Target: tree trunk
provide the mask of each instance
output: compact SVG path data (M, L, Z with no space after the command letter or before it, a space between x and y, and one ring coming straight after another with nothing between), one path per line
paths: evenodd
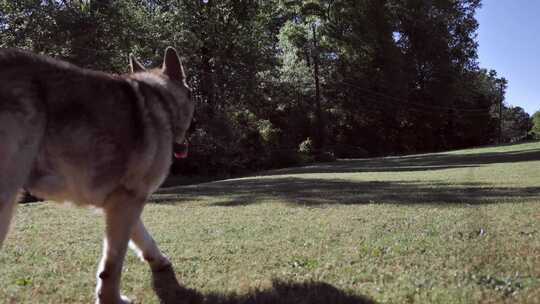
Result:
M322 114L321 102L320 87L319 57L317 34L316 33L316 26L314 23L312 27L313 33L313 60L315 88L316 109L317 123L316 129L317 135L317 139L315 143L317 149L320 150L324 147L325 143L324 128L324 124Z

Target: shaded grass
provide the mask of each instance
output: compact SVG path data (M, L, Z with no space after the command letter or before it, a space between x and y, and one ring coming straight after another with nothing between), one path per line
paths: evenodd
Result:
M334 163L265 172L263 175L196 185L162 189L145 210L144 219L163 249L170 257L184 285L176 288L174 299L191 299L193 303L369 303L365 296L382 303L538 303L540 290L540 142L519 145L400 157L339 161ZM48 203L22 205L18 210L15 226L0 254L0 302L15 303L92 303L96 263L101 250L102 219L87 210L64 208ZM130 253L126 262L122 289L139 303L158 303L150 282L157 278ZM175 280L170 275L164 287Z

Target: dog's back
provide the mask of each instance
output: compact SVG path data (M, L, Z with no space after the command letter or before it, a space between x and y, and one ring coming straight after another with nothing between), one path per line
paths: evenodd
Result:
M116 186L125 176L134 152L143 149L144 139L144 108L137 104L137 96L129 82L125 77L78 68L68 63L18 50L7 50L0 53L0 79L0 117L9 117L0 121L1 142L25 141L30 143L22 145L12 143L8 151L20 154L22 148L26 151L15 163L17 168L0 171L0 177L16 170L18 179L4 188L12 189L21 187L22 183L36 195L59 201L68 200L83 204L99 204L107 193ZM12 126L7 126L5 122L12 120L19 121ZM4 160L0 159L0 169Z

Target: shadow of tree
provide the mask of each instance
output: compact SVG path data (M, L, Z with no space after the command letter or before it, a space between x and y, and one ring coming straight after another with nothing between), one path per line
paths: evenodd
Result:
M152 280L153 288L162 304L262 304L320 304L324 303L345 304L370 304L375 302L367 297L350 294L326 283L319 282L299 283L287 283L279 281L274 281L271 289L253 291L245 295L211 293L207 294L203 294L193 289L186 288L180 284L176 278L173 268L170 267L160 271L152 273Z
M489 152L464 154L446 153L428 154L360 159L343 159L329 163L319 163L306 166L271 170L257 173L258 176L268 176L294 174L338 173L384 172L404 172L427 171L464 168L472 168L497 163L507 163L533 161L540 160L540 149L527 149L525 150L510 152ZM199 177L169 176L163 186L167 187L191 185L198 183L217 181L227 179L224 177Z
M254 204L267 200L278 199L282 202L295 205L312 206L338 204L363 204L374 203L397 204L435 204L439 205L450 204L480 204L540 201L540 187L494 187L488 184L476 183L454 184L421 181L393 182L380 181L366 182L356 182L348 180L300 178L294 177L267 178L230 180L194 186L170 188L162 190L152 197L151 201L159 203L179 203L196 199L205 196L213 196L223 198L212 204L218 206L236 206Z
M540 148L520 151L510 152L491 152L471 154L456 154L448 153L428 154L394 157L385 157L379 158L339 160L332 163L315 164L310 166L273 170L267 172L261 175L292 174L329 173L379 172L427 171L430 170L438 170L458 168L477 167L490 164L499 163L507 163L533 161L540 160Z
M480 204L540 201L540 187L498 187L491 184L470 182L458 184L427 180L405 181L356 181L348 179L337 179L319 178L306 174L329 173L388 172L435 170L454 168L469 168L496 163L526 162L540 160L540 149L530 149L513 152L498 152L463 154L445 153L369 159L347 160L298 168L268 171L260 176L226 180L197 185L166 188L162 189L152 196L151 201L161 203L177 203L211 197L215 198L211 204L218 206L234 206L247 205L275 199L288 204L307 206L314 206L332 204L361 204L374 203L397 204L432 204L440 206L447 204Z

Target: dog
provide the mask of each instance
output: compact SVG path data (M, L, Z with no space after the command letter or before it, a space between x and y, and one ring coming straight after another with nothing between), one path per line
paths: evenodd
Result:
M129 303L129 299L121 295L119 289L122 267L128 244L155 271L171 266L169 260L159 249L140 218L146 200L166 178L174 155L186 157L185 137L193 116L194 106L181 61L175 49L168 47L165 52L162 67L148 70L130 54L131 74L119 75L84 69L66 62L16 49L0 49L0 247L5 239L16 204L18 191L23 188L38 197L59 202L69 201L81 206L92 206L103 210L106 228L102 255L97 274L96 303Z

